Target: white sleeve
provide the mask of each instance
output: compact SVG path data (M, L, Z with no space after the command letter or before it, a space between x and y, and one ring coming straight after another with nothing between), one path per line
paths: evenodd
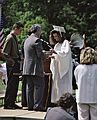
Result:
M70 63L72 59L71 56L71 50L69 44L70 43L66 40L65 40L62 45L61 48L60 52L59 50L58 52L55 48L55 50L57 53L56 55L55 53L55 58L57 62L58 60L58 66L60 78L61 78L70 70L68 69L72 69L68 67L70 67Z

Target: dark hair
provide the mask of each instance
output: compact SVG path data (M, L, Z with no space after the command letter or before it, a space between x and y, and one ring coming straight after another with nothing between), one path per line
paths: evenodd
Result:
M51 40L53 43L56 43L56 39L55 41L53 34L55 34L55 32L58 36L59 38L60 36L61 41L58 42L63 42L65 38L65 36L63 32L60 33L60 31L53 30L50 32Z
M77 106L77 104L74 96L71 94L67 92L68 93L66 93L62 95L57 103L58 107L59 106L73 116L77 119L78 119Z
M17 22L13 25L12 29L16 29L14 28L20 29L22 27L23 29L23 24L21 22Z
M75 103L75 99L74 98L70 93L66 93L62 95L57 103L59 105L57 106L61 106L64 110L65 108L65 110L69 108Z

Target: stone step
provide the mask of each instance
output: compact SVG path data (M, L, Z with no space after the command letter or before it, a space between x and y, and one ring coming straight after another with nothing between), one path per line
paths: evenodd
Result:
M15 110L8 110L1 108L0 109L0 120L44 120L44 119L46 112L38 112L34 111L22 110L17 110L19 109Z

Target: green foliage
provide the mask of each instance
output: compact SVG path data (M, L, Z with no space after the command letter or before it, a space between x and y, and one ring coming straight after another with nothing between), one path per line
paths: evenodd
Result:
M2 79L0 77L0 93L4 92L4 91L6 87L4 84Z
M48 38L50 30L52 30L52 25L57 25L64 26L69 36L73 33L76 32L78 32L82 34L86 33L88 40L93 41L91 42L92 46L97 46L97 6L97 1L95 0L55 0L6 0L5 4L3 6L4 21L5 29L10 29L14 22L21 21L24 23L24 29L21 36L19 36L21 42L26 37L28 29L30 28L32 24L37 23L41 24L43 29L42 31L43 35L42 33L43 40L44 39L48 40Z
M32 19L25 21L24 28L20 36L19 37L19 38L22 43L22 39L23 41L27 36L28 31L30 27L34 24L40 24L42 28L42 38L46 40L48 39L48 37L49 31L50 31L48 22L40 16L39 16L34 19Z

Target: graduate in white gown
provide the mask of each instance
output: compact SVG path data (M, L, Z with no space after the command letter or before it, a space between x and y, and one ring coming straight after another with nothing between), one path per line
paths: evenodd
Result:
M52 103L56 103L62 95L63 94L67 92L72 93L72 64L71 49L69 43L69 41L64 38L62 33L65 32L60 28L62 27L57 26L59 27L53 28L55 29L51 31L51 37L52 41L56 42L56 45L55 43L54 49L51 50L52 54L50 57L51 57L50 69L52 73L52 85L51 100Z

